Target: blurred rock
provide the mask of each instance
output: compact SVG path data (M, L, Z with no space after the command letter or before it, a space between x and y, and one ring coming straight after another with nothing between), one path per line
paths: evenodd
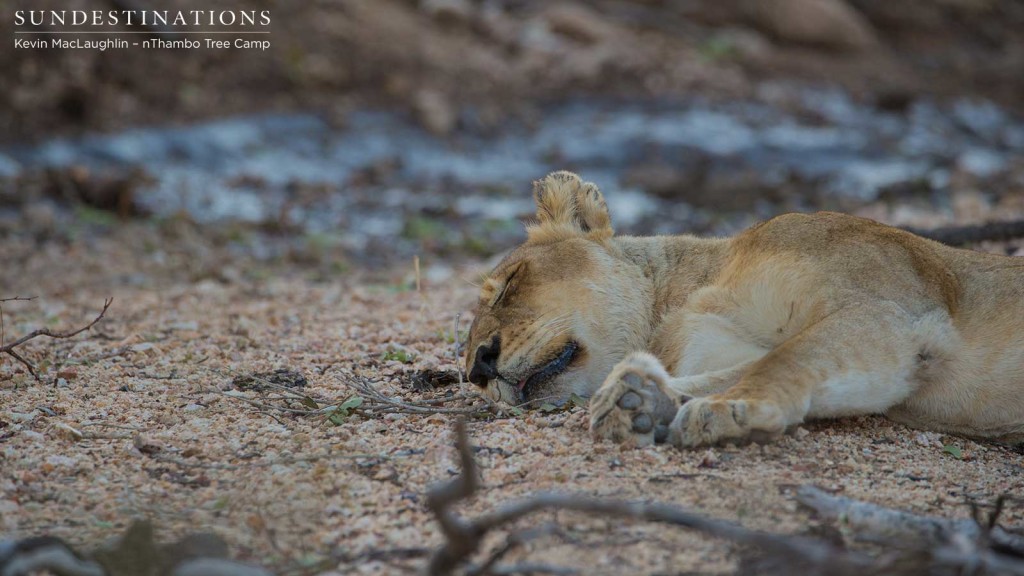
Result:
M734 27L730 28L724 28L715 34L715 41L726 48L727 53L733 52L747 60L755 60L764 56L772 50L772 45L761 33L747 28Z
M965 12L985 12L993 9L996 4L996 0L936 0L936 4L948 7Z
M56 226L57 220L56 210L52 203L44 201L42 202L31 202L25 205L22 211L25 223L29 229L36 230L51 230Z
M528 20L520 27L518 36L516 40L516 45L527 53L557 53L563 50L563 42L560 37L553 33L548 22L542 18L533 18Z
M544 13L544 17L551 31L575 41L586 44L592 44L606 41L612 39L620 33L620 28L599 13L582 4L568 3L559 3L547 8Z
M143 213L136 201L136 189L153 181L143 168L113 169L101 172L79 165L67 167L57 167L47 169L43 176L45 182L44 187L48 195L60 200L76 201L97 209L113 212L123 218Z
M878 39L870 23L856 10L841 0L747 0L744 4L744 11L754 26L782 42L809 45L841 51L863 51L878 46Z
M420 4L421 10L430 16L434 21L444 26L465 26L473 22L475 15L475 10L472 4L467 0L423 0Z
M420 89L415 95L413 105L417 120L430 132L438 136L445 136L451 133L456 124L457 115L448 98L436 90L430 89Z
M957 102L953 109L953 116L957 122L983 138L996 139L1000 136L1009 122L1006 114L991 102L982 100L978 101L964 99Z
M694 162L689 166L685 166L667 162L647 163L639 165L628 170L624 175L623 182L625 186L638 188L653 195L665 198L676 198L685 196L688 191L701 186L707 172L707 160L703 162Z
M16 177L21 171L21 165L13 159L3 154L0 154L0 177Z

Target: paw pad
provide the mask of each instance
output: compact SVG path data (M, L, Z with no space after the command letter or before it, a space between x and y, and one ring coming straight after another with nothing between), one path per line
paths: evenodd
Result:
M634 410L640 407L643 403L643 398L635 392L631 391L628 391L621 396L617 402L617 405L624 410Z
M632 419L632 425L634 432L641 434L648 434L654 427L654 421L650 414L646 413L639 413Z

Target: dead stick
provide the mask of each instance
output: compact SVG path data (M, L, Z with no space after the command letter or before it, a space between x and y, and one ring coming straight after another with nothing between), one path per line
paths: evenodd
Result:
M856 534L873 538L922 542L929 545L945 544L955 535L977 540L987 531L986 537L1000 547L1016 551L1019 555L1024 555L1024 537L1002 529L993 522L991 528L981 525L974 519L964 519L960 520L922 516L832 494L813 486L803 486L798 489L796 498L799 503L811 509L825 519L842 522L854 529Z
M42 336L57 339L65 339L70 338L90 329L104 317L113 300L113 297L105 299L102 311L87 325L78 329L62 332L54 332L48 329L38 329L10 343L0 346L0 354L7 354L25 366L36 380L41 380L35 371L35 367L31 363L14 351L15 348L35 338ZM11 300L23 298L16 297Z
M820 572L827 568L832 575L861 573L873 563L870 557L856 552L844 551L831 544L802 537L777 535L748 529L736 524L705 517L665 504L598 499L586 495L543 493L509 504L474 519L463 518L451 510L456 504L471 497L479 487L479 473L463 421L458 421L455 429L461 472L457 477L429 491L425 503L437 519L446 542L436 550L426 567L426 575L433 576L452 573L478 550L488 532L542 510L568 510L592 515L650 521L689 528L708 535L756 547L765 552L802 563Z

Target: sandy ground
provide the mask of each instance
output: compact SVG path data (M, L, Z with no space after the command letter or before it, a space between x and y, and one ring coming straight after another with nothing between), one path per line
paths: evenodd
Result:
M106 318L93 331L69 341L36 340L22 350L46 371L46 382L38 383L6 358L0 366L0 539L51 533L87 548L122 531L136 517L151 517L165 539L208 528L227 539L235 556L289 573L395 573L398 567L415 569L423 559L370 558L372 551L437 546L441 537L423 502L427 488L456 473L450 414L352 414L335 425L326 418L257 407L245 400L281 407L286 403L232 382L237 374L287 368L304 374L309 384L297 389L326 407L354 396L347 383L364 376L382 393L416 403L448 397L447 406L466 406L473 386L453 384L418 391L412 384L420 370L453 371L451 335L454 315L461 312L464 331L483 263L450 266L424 257L419 291L415 290L413 265L378 275L342 271L329 278L292 265L256 263L195 239L185 242L151 226L133 222L105 235L84 235L72 242L12 236L4 241L3 295L35 295L38 300L3 304L6 341L39 326L58 328L88 322L108 295L116 298ZM538 490L577 490L594 495L668 502L756 528L791 533L805 532L817 523L791 499L794 486L813 484L867 501L947 518L968 516L967 500L988 502L1001 494L1024 494L1024 459L1010 448L912 430L879 417L813 423L774 445L681 452L669 447L629 450L589 439L585 409L472 419L470 426L485 487L465 512L471 514ZM678 530L547 513L530 519L530 525L556 523L561 530L533 541L508 557L577 568L588 574L723 572L733 568L728 546ZM1024 510L1016 506L1002 517L1006 525L1024 525Z

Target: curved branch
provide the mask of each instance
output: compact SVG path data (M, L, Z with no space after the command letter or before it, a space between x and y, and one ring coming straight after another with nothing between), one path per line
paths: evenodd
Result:
M0 346L0 354L7 354L26 367L31 375L38 381L40 379L33 364L16 352L15 348L35 338L43 336L56 339L65 339L70 338L90 329L103 318L113 301L112 297L105 299L101 312L89 323L81 328L60 332L55 332L48 329L38 329L12 342ZM13 297L3 301L20 300L29 300L33 298Z

